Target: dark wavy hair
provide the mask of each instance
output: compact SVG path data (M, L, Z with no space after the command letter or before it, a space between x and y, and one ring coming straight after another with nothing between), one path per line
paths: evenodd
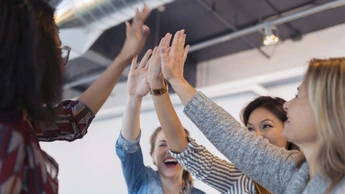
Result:
M55 105L60 102L62 90L62 59L57 40L58 30L54 21L54 9L49 6L45 0L1 0L0 7L0 106L0 115L22 114L25 113L33 120L49 122L54 122L56 114L54 110Z
M283 105L286 101L284 99L277 97L274 98L269 96L259 96L248 104L241 112L242 121L247 127L248 121L250 116L253 111L259 108L263 108L267 110L273 114L281 121L284 123L287 119L286 112L283 107ZM298 150L299 148L294 144L290 142L288 142L286 149L289 150Z
M151 144L150 151L150 152L151 157L154 151L156 141L158 133L163 130L161 129L163 128L159 127L157 128L156 128L154 132L152 134L150 138L150 146ZM183 169L183 173L182 177L184 181L185 180L189 182L189 184L191 184L192 186L193 180L191 175L188 171L184 170ZM189 137L190 134L188 130L186 129L184 129L185 132L187 137Z
M263 108L269 111L277 117L280 121L285 122L287 119L286 112L283 107L283 105L286 101L284 99L277 97L273 98L269 96L261 96L259 97L258 97L252 101L243 109L241 113L242 121L246 126L247 124L250 116L253 111L259 108ZM255 182L254 182L256 190L258 194L271 194L271 192L266 189L259 184ZM288 142L286 148L288 150L299 150L298 146L292 143L293 142Z

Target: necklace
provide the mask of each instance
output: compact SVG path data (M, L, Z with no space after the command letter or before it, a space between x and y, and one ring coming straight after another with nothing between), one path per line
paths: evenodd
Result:
M186 194L186 181L184 181L184 184L182 188L181 189L179 194Z

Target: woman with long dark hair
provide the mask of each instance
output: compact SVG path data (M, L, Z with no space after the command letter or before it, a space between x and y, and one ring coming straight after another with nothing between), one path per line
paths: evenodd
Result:
M65 101L59 104L62 92L62 71L68 61L69 47L62 47L58 34L58 29L54 21L54 9L48 5L48 0L0 0L0 165L0 191L7 194L18 193L58 193L58 166L54 159L40 149L39 141L49 141L60 140L73 141L84 136L90 123L109 95L119 78L123 70L133 57L139 53L143 47L150 31L143 23L151 11L146 7L140 13L138 9L132 24L127 23L127 37L121 52L105 72L75 101Z

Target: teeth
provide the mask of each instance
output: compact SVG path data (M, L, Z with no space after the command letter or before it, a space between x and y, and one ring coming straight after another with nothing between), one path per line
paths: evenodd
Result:
M177 162L177 160L173 159L165 159L164 162Z

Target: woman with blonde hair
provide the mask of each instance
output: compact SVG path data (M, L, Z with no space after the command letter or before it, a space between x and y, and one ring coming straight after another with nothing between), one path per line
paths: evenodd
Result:
M231 115L200 92L196 91L183 77L183 64L170 58L168 53L170 41L168 37L160 51L162 62L161 68L165 79L168 80L184 105L184 112L198 127L213 144L225 156L239 169L250 178L274 193L284 194L297 193L311 194L318 193L332 193L339 194L345 192L345 146L344 142L345 136L345 122L344 118L345 112L345 58L333 58L324 60L314 59L310 61L308 70L295 98L284 104L288 119L284 124L283 136L297 145L303 152L288 151L282 148L277 148L261 137L249 132L236 121ZM186 149L189 142L181 143L171 152L183 154L187 152L196 152L199 150ZM196 159L205 160L204 165L198 168L209 168L210 160L206 157ZM192 157L179 160L187 166Z

